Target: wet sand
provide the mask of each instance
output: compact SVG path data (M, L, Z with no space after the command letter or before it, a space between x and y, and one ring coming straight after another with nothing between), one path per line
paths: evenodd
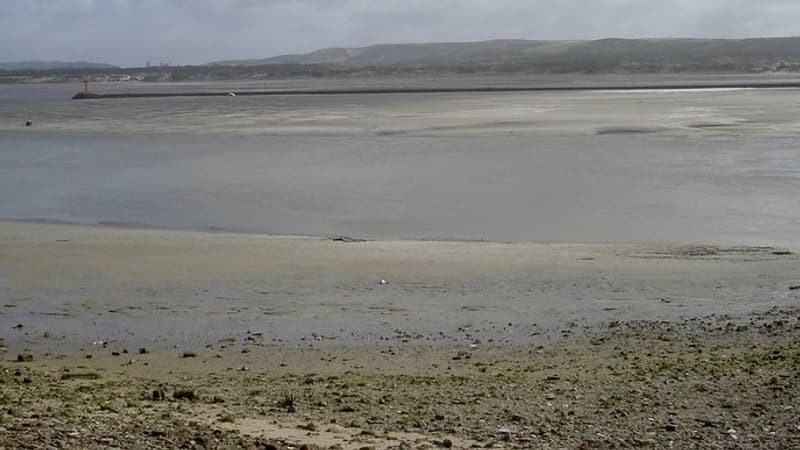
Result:
M463 343L472 340L538 344L568 323L595 325L612 320L670 320L714 314L742 314L790 302L797 294L787 288L796 281L799 258L786 249L762 247L530 244L475 242L378 241L350 242L326 238L150 230L2 222L0 226L0 289L5 303L3 323L21 322L25 329L4 335L7 345L28 346L43 350L72 350L100 341L167 349L175 345L197 349L228 337L242 338L246 331L261 333L266 341L294 345L306 343L357 345L390 342L400 337L420 344Z
M2 222L0 226L0 292L4 302L0 323L4 348L2 393L10 406L2 417L1 441L12 447L41 442L65 448L119 446L212 448L317 445L327 448L421 448L487 446L494 448L598 448L640 446L689 448L791 448L800 438L796 422L800 283L797 248L626 245L514 244L478 242L358 241L312 237L193 232Z
M500 136L512 134L526 136L586 136L633 133L697 137L796 136L799 125L795 114L799 89L696 89L617 91L407 94L403 95L331 95L201 98L130 98L111 101L70 101L75 87L67 85L39 86L2 86L0 92L0 131L18 131L28 118L34 119L34 128L29 133L53 132L118 134L268 136ZM222 83L183 87L179 85L156 86L156 92L168 93L183 89L201 89L230 90ZM97 87L99 92L147 92L151 85L111 85ZM489 79L466 86L508 86ZM229 88L258 89L257 83ZM329 86L333 88L349 84L332 82ZM326 85L311 84L316 89L324 89ZM303 88L291 84L290 90ZM410 87L427 85L410 83Z

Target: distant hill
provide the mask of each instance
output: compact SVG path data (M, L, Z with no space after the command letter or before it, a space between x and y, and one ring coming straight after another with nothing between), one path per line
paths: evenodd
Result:
M41 71L64 70L95 70L114 69L118 66L107 64L80 61L76 62L50 61L22 61L20 62L0 62L0 71L12 71L16 72L23 71Z
M386 44L355 48L330 48L299 55L284 55L262 59L230 60L195 66L120 68L111 65L81 62L42 62L0 63L0 83L76 82L87 79L97 82L159 82L237 80L265 80L295 78L420 76L455 75L608 74L674 74L707 73L752 74L783 72L800 73L800 37L732 39L607 39L588 41L497 40L474 42L405 44Z
M328 65L361 66L399 66L454 67L478 66L506 71L565 72L676 70L700 71L705 70L779 70L784 67L800 63L800 37L732 39L607 39L588 41L497 40L474 42L413 44L387 44L356 48L331 48L298 55L285 55L262 59L217 61L209 64L215 66Z
M489 61L495 61L503 59L529 57L557 53L570 47L574 42L568 41L492 40L491 41L447 43L399 44L385 44L356 48L328 48L304 54L296 54L284 55L262 59L232 60L213 62L209 65L224 65L231 66L293 64L443 64Z

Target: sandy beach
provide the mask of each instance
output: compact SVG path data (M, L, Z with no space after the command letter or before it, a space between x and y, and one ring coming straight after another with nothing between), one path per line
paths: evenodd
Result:
M797 419L800 367L797 339L800 332L800 259L795 248L645 245L612 245L418 241L364 241L338 237L312 237L100 227L0 221L0 324L3 347L1 441L7 447L120 448L291 448L587 448L793 448L800 444L800 424Z

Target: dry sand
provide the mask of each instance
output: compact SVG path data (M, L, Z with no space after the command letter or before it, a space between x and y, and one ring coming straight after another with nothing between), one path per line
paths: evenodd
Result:
M0 333L6 354L0 375L0 442L7 447L106 448L257 448L315 446L334 448L613 448L643 446L662 448L797 448L800 443L799 405L800 261L795 249L752 247L532 244L396 241L351 242L347 239L87 227L0 221Z

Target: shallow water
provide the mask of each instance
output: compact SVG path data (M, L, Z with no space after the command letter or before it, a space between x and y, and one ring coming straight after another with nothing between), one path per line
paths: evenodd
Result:
M342 235L371 238L461 239L575 242L695 242L721 244L800 246L800 147L797 116L800 91L757 91L530 94L466 94L395 96L147 99L71 102L74 86L0 86L0 218L139 225L201 229L215 228L285 234ZM20 126L28 116L35 120L32 128Z

